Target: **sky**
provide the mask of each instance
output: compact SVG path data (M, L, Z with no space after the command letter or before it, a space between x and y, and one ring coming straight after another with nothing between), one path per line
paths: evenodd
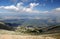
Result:
M59 13L60 11L60 0L0 0L0 13L50 13L48 12L53 13L53 12L56 13L54 12Z
M26 18L25 15L26 16L25 14L27 14L31 17L27 17L29 16L26 17L30 19L39 19L43 18L44 19L48 19L49 21L47 22L53 22L52 19L56 19L54 17L55 15L57 22L59 22L60 24L60 0L0 0L0 20L3 19L17 19ZM22 13L23 15L22 16L24 17L21 17L21 15ZM51 13L51 15L49 14ZM32 16L33 14L33 18ZM35 18L34 16L35 14ZM49 16L50 15L50 18Z

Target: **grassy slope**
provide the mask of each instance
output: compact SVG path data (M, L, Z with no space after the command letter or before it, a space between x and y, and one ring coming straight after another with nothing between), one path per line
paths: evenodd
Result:
M23 34L19 32L11 31L0 29L0 35L4 34L2 35L7 34L7 36L12 35L18 35L17 38L15 37L17 36L12 36L16 39L19 38L17 39L21 39L20 38L22 35L22 39L28 38L29 39L29 38L34 39L38 39L42 38L46 39L44 37L47 37L47 39L49 38L49 39L53 38L54 39L55 38L60 39L60 33L53 34L49 34L37 35L38 36L34 35L32 36L27 34ZM23 37L23 36L28 36L24 38ZM1 35L0 37L1 39ZM42 35L43 37L41 37Z
M56 39L54 38L59 39L60 39L60 33L54 33L56 34L52 33L54 34L48 34L36 35L31 35L25 34L18 32L5 30L0 29L0 39L7 39L7 37L8 35L8 39L18 39L22 38L23 39ZM7 36L6 37L6 35L7 35ZM1 38L1 36L2 36L2 37Z
M12 31L4 30L0 29L0 34L16 34L16 32Z
M16 35L17 33L18 32L4 30L0 30L0 39L60 39L60 33L53 34L49 34L37 35L23 35L25 34Z

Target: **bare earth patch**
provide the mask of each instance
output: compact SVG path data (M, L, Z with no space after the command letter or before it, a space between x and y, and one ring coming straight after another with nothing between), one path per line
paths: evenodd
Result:
M28 35L30 36L26 35L27 36L23 35L25 36L21 35L0 35L0 39L57 39L57 38L49 36L32 36Z

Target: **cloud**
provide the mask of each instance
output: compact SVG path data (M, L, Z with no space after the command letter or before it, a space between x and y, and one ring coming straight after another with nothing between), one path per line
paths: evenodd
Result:
M23 6L24 3L23 2L17 3L16 7L15 5L5 6L0 6L0 9L4 9L8 11L12 12L25 13L47 13L49 11L46 11L34 10L35 7L39 5L39 3L31 3L26 7Z
M29 7L27 7L23 8L24 13L25 12L32 13L48 13L48 11L46 11L34 10L35 7L39 5L39 3L31 3L30 2Z
M38 13L41 12L37 10L33 10L30 8L24 8L23 11L30 13Z
M54 13L60 13L60 8L56 8L54 11L56 12Z
M32 9L40 4L38 3L31 3L30 2L29 7L23 8L23 12L24 11L31 13L39 13L39 11L38 10L34 10Z
M30 8L34 8L34 7L39 5L39 3L30 3Z
M55 14L60 13L60 8L56 8L50 11L52 12L49 13L54 13Z
M17 3L16 7L15 5L5 6L0 6L0 9L12 10L15 11L13 10L18 11L19 11L22 6L23 3L21 3L23 2Z
M21 2L19 3L17 3L16 7L15 5L5 6L1 6L0 8L3 8L9 10L14 10L18 11L22 6L23 3Z
M21 2L19 3L17 3L16 7L19 7L17 8L22 7L23 7L23 3Z
M57 8L54 10L59 11L60 11L60 8Z
M13 5L9 5L11 6L0 6L0 9L12 10L18 10L18 8Z
M10 5L10 6L0 6L0 10L2 8L2 9L6 9L6 10L14 10L19 12L37 13L38 12L38 10L33 10L33 8L39 5L38 3L31 3L28 5L28 7L24 7L22 2L19 3L17 3L17 5L15 6L14 5ZM28 8L29 7L29 8Z
M4 9L15 10L20 10L18 8L13 5L9 6L5 6Z

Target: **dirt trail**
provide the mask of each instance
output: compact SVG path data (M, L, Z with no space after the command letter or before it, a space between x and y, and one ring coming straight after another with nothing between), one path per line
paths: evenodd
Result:
M0 35L0 39L55 39L57 38L46 36L28 36L16 35Z

